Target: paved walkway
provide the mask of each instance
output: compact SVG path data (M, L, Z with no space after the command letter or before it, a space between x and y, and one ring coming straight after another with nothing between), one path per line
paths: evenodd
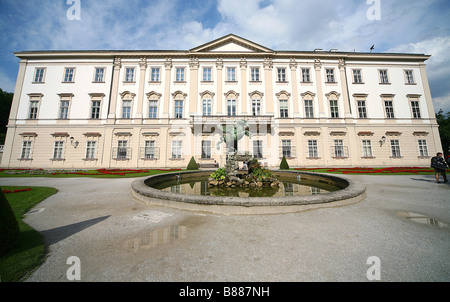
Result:
M36 206L34 214L29 214L25 221L43 234L49 247L49 254L44 264L29 277L28 281L67 281L68 258L73 255L80 259L81 281L315 281L367 281L367 271L375 267L367 263L368 257L375 256L380 259L380 281L450 281L450 184L436 184L432 175L384 176L359 176L350 176L367 186L367 197L361 202L348 206L281 215L229 216L184 211L169 208L144 206L132 197L130 186L133 179L59 178L0 178L0 185L50 186L58 188L59 192ZM433 218L415 221L407 218L410 212Z

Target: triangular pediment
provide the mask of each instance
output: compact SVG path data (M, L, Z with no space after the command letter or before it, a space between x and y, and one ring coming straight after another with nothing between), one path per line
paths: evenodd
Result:
M235 35L234 34L231 34L207 43L197 47L190 50L190 52L206 52L229 53L273 53L273 50Z

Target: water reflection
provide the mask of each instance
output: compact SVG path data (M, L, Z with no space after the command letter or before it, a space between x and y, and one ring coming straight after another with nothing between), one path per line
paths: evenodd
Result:
M280 187L252 187L248 188L238 187L233 188L225 187L210 187L205 179L201 181L194 181L183 183L174 183L170 182L163 184L156 188L166 191L179 194L200 195L225 196L246 197L276 197L299 196L322 194L333 191L333 188L328 190L300 182L280 182Z
M187 227L182 225L173 225L167 227L156 229L144 234L144 235L134 238L125 242L125 248L131 251L136 252L143 250L148 250L162 244L170 243L175 241L186 237Z
M422 214L415 213L409 212L397 212L398 215L409 220L424 224L427 224L440 227L447 227L448 225L440 221Z

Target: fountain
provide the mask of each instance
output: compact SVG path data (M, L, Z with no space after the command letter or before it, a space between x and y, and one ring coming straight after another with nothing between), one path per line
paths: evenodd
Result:
M310 172L301 172L289 170L280 170L272 171L259 165L258 161L247 152L238 152L238 142L245 136L251 137L246 121L237 121L235 125L219 127L223 134L216 146L220 149L220 143L226 143L226 162L224 167L214 170L189 171L154 175L144 179L137 179L132 184L132 193L140 201L148 205L157 205L189 210L215 213L240 215L289 213L324 207L341 206L351 204L362 200L365 196L365 187L353 182L346 177L340 177ZM247 170L239 169L239 162L247 162Z

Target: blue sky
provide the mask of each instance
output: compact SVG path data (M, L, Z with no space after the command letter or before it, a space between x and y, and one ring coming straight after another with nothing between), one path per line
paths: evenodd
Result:
M13 93L18 69L18 60L12 52L30 50L97 50L146 49L187 50L231 33L276 50L311 50L318 48L346 51L369 51L370 46L375 44L375 52L397 52L420 53L433 55L426 63L435 109L441 108L446 112L450 110L450 0L232 0L36 0L0 0L0 88ZM75 1L80 3L80 20L68 20L67 11L73 6ZM376 19L367 15L374 10Z

